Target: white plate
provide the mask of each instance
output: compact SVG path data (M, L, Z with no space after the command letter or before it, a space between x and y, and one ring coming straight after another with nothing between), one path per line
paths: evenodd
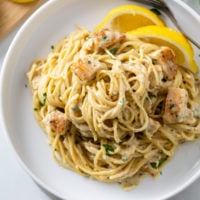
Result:
M0 92L0 110L7 139L16 156L22 165L39 185L61 198L71 200L103 200L107 199L122 200L130 200L134 199L145 200L154 200L167 198L175 194L183 189L196 179L200 173L200 140L192 143L185 144L179 147L173 159L164 167L162 175L155 180L149 177L145 177L137 188L128 192L123 191L118 185L101 183L81 176L75 173L58 166L51 156L51 150L47 143L47 139L45 135L38 126L33 115L32 102L30 89L26 87L27 83L26 73L33 60L46 56L50 49L51 45L53 45L70 32L74 30L76 24L80 24L91 30L96 24L100 22L108 11L112 8L119 5L133 3L127 0L114 0L110 1L106 0L97 1L87 0L51 0L43 6L29 18L19 31L11 45L5 58L1 73ZM200 20L199 16L183 3L177 0L172 1L168 1L169 6L175 11L177 17L181 19L181 23L190 34L200 41L200 36L199 32L200 24ZM166 18L167 23L171 26L173 24ZM198 53L196 50L196 58L199 59Z

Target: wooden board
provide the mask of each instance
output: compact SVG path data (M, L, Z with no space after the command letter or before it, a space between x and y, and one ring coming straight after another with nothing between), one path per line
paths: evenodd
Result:
M33 12L37 7L41 5L44 0L36 0L33 2L24 4L16 3L13 2L9 0L0 0L0 40L5 36L11 31L12 31L14 27L15 27Z

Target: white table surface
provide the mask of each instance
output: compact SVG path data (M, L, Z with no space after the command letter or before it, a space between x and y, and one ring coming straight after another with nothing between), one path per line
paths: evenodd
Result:
M16 160L12 151L9 147L6 140L0 123L0 200L16 200L14 199L21 200L53 200L57 199L44 191L33 181L29 175L24 171ZM169 200L200 200L200 178L193 183L193 184L183 191ZM16 28L16 29L0 42L0 70L5 55L9 46L13 39L16 33L20 26ZM200 13L200 4L198 9L195 5L195 2L199 0L185 0ZM2 121L0 118L0 122Z

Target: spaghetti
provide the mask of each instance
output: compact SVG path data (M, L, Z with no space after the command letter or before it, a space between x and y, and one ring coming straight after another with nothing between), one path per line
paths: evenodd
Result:
M148 43L134 37L104 29L96 32L91 32L79 26L79 29L62 40L48 55L45 59L36 60L27 74L33 95L33 106L36 119L47 135L49 143L51 146L54 159L62 166L75 171L85 176L89 176L102 182L119 182L124 189L129 189L138 184L141 177L146 174L154 176L158 175L164 162L174 155L175 150L180 143L198 138L200 133L200 109L199 88L200 82L193 73L176 63L173 51L167 47L162 47Z

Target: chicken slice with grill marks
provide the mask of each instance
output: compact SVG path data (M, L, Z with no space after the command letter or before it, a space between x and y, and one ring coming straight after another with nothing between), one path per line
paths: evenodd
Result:
M87 41L85 41L81 50L80 53L82 55L90 53L97 51L101 49L104 49L114 45L117 43L123 42L126 38L126 35L116 31L111 31L108 29L103 29L92 33L91 34L88 38Z
M51 110L53 111L49 112L43 120L43 124L51 131L61 135L65 134L68 126L69 125L69 121L67 120L66 116L63 112L56 110Z
M77 61L75 61L71 67L72 71L78 76L80 80L85 81L89 81L93 79L98 71L106 68L106 64L101 62L94 58L90 56L89 56L82 58L78 58Z
M160 64L162 67L165 77L169 80L173 80L175 77L177 73L177 69L178 67L175 60L175 55L173 51L168 47L160 47L159 49L149 54L152 59L153 59L156 64Z
M165 108L163 116L163 119L166 124L173 124L178 123L191 124L195 122L195 118L193 116L193 112L187 107L188 101L188 94L186 90L184 89L173 87L169 87L168 90L168 92L165 104Z

